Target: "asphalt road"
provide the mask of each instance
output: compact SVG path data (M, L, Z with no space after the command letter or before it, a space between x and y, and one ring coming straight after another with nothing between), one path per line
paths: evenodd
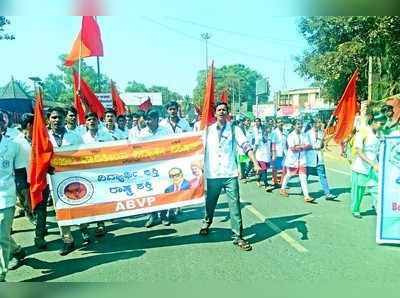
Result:
M148 229L144 228L145 217L122 219L107 223L108 235L87 246L81 246L81 237L75 232L78 249L64 258L58 255L58 250L62 244L54 218L54 213L50 212L49 247L44 251L38 251L33 245L33 226L24 218L16 219L14 225L16 241L25 247L29 255L22 266L7 275L7 281L88 281L99 282L122 281L147 282L151 281L176 282L188 282L202 280L256 282L268 281L325 282L339 281L348 282L358 281L385 282L397 282L398 266L400 262L400 247L375 244L375 228L376 216L370 211L371 201L367 196L362 205L364 218L356 219L351 216L349 198L350 177L348 163L328 153L327 159L328 177L333 194L338 194L338 201L324 201L317 176L311 177L310 194L319 198L315 204L304 204L297 179L292 180L289 198L281 198L276 190L272 195L252 183L240 185L243 207L244 235L253 244L253 252L243 252L231 244L228 207L224 197L220 199L211 233L206 237L199 236L198 232L203 214L203 207L185 208L177 223L167 227L161 225Z

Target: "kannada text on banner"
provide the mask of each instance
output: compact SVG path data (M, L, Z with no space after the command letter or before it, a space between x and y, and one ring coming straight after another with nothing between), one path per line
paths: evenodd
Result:
M55 174L50 176L51 187L53 196L55 202L56 216L59 225L73 225L90 222L112 219L201 203L204 201L203 154L203 146L201 134L189 134L140 143L119 142L101 143L95 145L85 145L74 148L66 148L55 153L51 163L55 170Z
M378 209L376 239L377 243L400 243L400 137L387 137L381 149L380 160L379 188L378 203Z

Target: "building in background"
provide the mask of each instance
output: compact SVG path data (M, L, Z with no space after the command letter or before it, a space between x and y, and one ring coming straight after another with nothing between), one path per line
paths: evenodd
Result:
M299 89L295 89L284 91L279 91L274 94L274 99L276 107L277 112L277 116L297 117L306 114L329 113L333 110L333 105L325 101L320 95L321 91L320 88L303 88Z

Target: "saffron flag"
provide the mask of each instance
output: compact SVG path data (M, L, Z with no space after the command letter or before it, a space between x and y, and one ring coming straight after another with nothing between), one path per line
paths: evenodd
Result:
M150 97L148 97L147 100L142 103L138 106L139 109L145 112L146 112L152 107L152 103Z
M215 122L214 112L215 90L214 71L214 67L213 62L208 73L207 80L206 89L204 98L202 111L200 121L200 130L204 129L210 125Z
M102 118L105 112L105 108L95 94L84 80L80 77L80 85L79 84L79 76L74 70L73 75L75 90L77 90L75 94L75 104L79 103L78 98L78 97L83 105L87 106L87 110L83 112L82 120L78 118L79 122L84 121L84 113L88 110L95 113L100 120ZM81 88L78 91L78 85ZM78 117L80 116L78 113Z
M221 102L228 104L228 95L226 91L225 90L224 88L221 93L220 98Z
M337 117L337 121L335 130L334 137L335 142L339 144L345 140L351 133L353 129L354 121L356 114L358 106L357 105L357 95L356 84L358 77L358 71L356 70L353 74L347 85L343 94L333 114L333 115Z
M115 85L114 82L111 81L111 92L113 105L114 109L116 112L117 116L125 114L126 110L126 108L125 104L122 100L118 93Z
M46 177L53 153L53 147L49 137L43 113L43 96L41 91L39 91L36 100L34 115L34 120L32 134L32 146L31 165L29 173L31 205L33 211L39 203L43 201L42 193L47 186L47 182Z
M100 29L94 17L92 16L83 16L81 29L74 43L69 55L66 59L64 64L67 66L71 66L77 61L82 58L96 56L103 56L103 47L101 37Z

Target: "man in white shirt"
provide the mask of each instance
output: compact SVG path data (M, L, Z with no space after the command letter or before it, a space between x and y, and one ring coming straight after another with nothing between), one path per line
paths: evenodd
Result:
M169 134L176 134L188 132L193 131L189 124L186 120L178 116L179 106L176 101L171 101L166 104L165 108L168 114L168 118L160 120L160 126L164 126L168 130ZM177 216L180 214L181 210L180 208L176 208L173 210L168 210L168 216L169 220L173 220Z
M133 142L137 142L156 139L170 135L168 129L162 126L159 126L159 115L158 111L154 109L149 109L145 114L144 118L146 122L146 127L140 130L139 134L129 134L129 140ZM157 224L161 220L162 224L166 226L170 225L170 220L168 216L168 210L163 210L159 212L152 212L149 216L147 221L145 224L146 227L149 228Z
M9 116L8 112L1 110L0 110L3 114L5 124L3 128L0 130L0 134L2 134L11 139L13 139L18 136L18 135L20 132L17 128L13 127L12 128L12 123Z
M111 134L107 132L104 130L99 129L99 122L98 118L96 114L92 112L90 112L85 115L86 127L86 131L82 136L82 141L84 144L88 144L100 142L105 142L114 141L114 139Z
M66 115L65 120L66 124L65 127L67 131L73 132L79 135L80 135L85 132L85 127L83 126L79 126L77 122L77 113L76 109L72 106L66 109Z
M383 114L373 115L367 127L361 129L356 133L353 146L354 147L355 155L351 168L352 172L351 183L351 207L352 215L356 218L362 218L360 211L360 206L367 186L372 186L371 193L373 197L373 206L374 208L377 193L378 171L379 170L378 163L378 158L381 141L378 137L379 132L386 122L386 118Z
M272 177L272 186L267 191L272 191L273 189L278 188L281 182L282 177L278 177L278 172L282 172L285 155L286 149L286 137L283 130L284 124L282 119L277 119L276 125L277 127L272 131L271 136L271 155Z
M55 107L49 109L48 113L49 133L49 138L52 143L55 150L58 148L67 146L76 145L82 144L82 138L78 135L73 132L66 130L65 125L65 111L61 108ZM61 226L60 229L63 242L63 246L60 251L60 255L64 256L72 252L75 248L74 239L72 235L70 226ZM44 230L46 221L47 213L46 203L48 195L43 197L43 201L36 207L35 211L37 215L37 228L39 224L42 230ZM85 240L85 235L83 237Z
M192 129L186 119L178 117L179 104L175 101L171 101L167 103L165 107L168 114L168 117L160 121L160 126L163 126L169 130L170 134L188 132L192 131Z
M241 249L247 251L252 249L251 245L243 238L243 229L239 194L238 171L238 166L236 160L236 145L240 146L253 162L255 171L258 173L260 169L252 150L251 146L240 128L234 127L227 121L228 111L228 105L219 101L215 105L215 115L217 122L213 124L206 129L205 154L205 176L207 179L207 189L205 209L205 218L202 226L200 230L200 235L208 235L210 227L212 223L216 206L222 189L225 188L228 199L233 237L233 244L237 246Z
M28 113L22 115L20 123L21 129L20 134L12 140L18 144L23 160L24 167L27 173L29 173L30 166L30 162L32 147L31 143L33 122L34 118L33 114ZM26 179L28 183L26 188L21 188L17 189L17 197L18 201L16 207L21 209L23 214L27 216L32 223L34 223L33 214L32 215L28 185L29 183L27 175Z
M1 134L0 135L0 282L5 281L6 274L8 270L9 261L12 254L16 254L17 250L23 251L15 242L11 236L11 232L15 209L17 184L26 182L26 172L22 156L19 150L19 146L10 139ZM4 130L6 123L4 119L4 113L0 111L0 131ZM25 176L20 182L20 177L23 172Z
M105 111L104 120L104 126L103 130L108 133L112 136L114 140L121 140L128 139L128 136L119 129L116 124L116 112L112 109L108 109Z
M127 127L127 119L125 115L120 115L118 116L117 117L117 121L116 119L118 129L122 132L123 139L128 139L129 131L129 129Z
M99 122L96 113L90 112L85 115L86 127L86 133L82 135L82 142L85 144L91 144L95 143L104 142L115 141L111 134L103 130L99 129ZM88 224L83 224L79 226L82 233L85 245L91 242L88 230ZM96 233L95 231L97 237L103 237L106 233L106 229L105 224L102 220L97 223Z
M306 171L306 151L310 149L311 147L309 143L308 138L303 132L303 124L301 120L295 120L294 125L294 129L288 136L287 141L288 149L287 154L285 160L286 173L283 178L282 185L280 190L280 194L285 197L287 197L288 193L286 189L288 182L292 176L297 175L299 176L300 182L304 197L304 200L307 204L312 202L316 199L309 196L308 189Z
M319 177L321 186L323 191L325 195L325 200L333 200L337 197L331 193L328 183L326 175L326 171L324 161L322 150L324 146L324 133L322 127L322 120L317 117L309 121L312 126L306 133L311 148L306 151L307 167L307 180L309 175L315 175Z

